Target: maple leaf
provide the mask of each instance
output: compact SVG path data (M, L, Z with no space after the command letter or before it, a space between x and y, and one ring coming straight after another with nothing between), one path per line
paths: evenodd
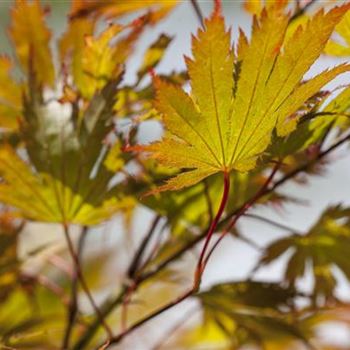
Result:
M86 37L82 60L82 69L85 74L85 79L83 80L83 84L78 86L86 97L91 98L96 90L105 85L106 81L120 74L120 66L118 61L115 56L118 51L114 46L114 48L110 47L110 41L124 29L124 27L120 25L112 25L103 32L96 38L92 37Z
M73 19L89 16L89 15L96 16L100 16L110 18L116 18L137 11L143 10L145 9L149 11L152 24L164 18L178 3L178 0L169 0L165 1L161 0L126 1L116 0L107 1L91 0L74 0L70 16Z
M340 56L350 56L350 12L347 12L335 29L335 37L330 40L327 44L324 51L329 55Z
M202 325L193 327L186 331L182 339L183 345L186 349L211 347L228 349L235 348L242 348L246 345L262 348L270 349L270 344L284 339L284 344L297 339L307 343L302 331L297 322L291 323L288 317L295 298L298 294L293 288L286 288L274 283L250 282L235 282L218 284L206 291L196 295L200 302L203 310Z
M256 15L260 14L264 7L269 8L274 7L277 9L283 10L288 4L290 0L266 0L268 1L260 0L245 0L243 5L245 10L250 13Z
M25 99L23 105L23 118L20 129L20 135L25 145L30 165L23 161L11 147L6 145L0 148L0 172L3 181L0 185L0 201L16 208L21 216L34 220L47 222L74 223L84 225L94 225L107 219L117 211L133 205L134 201L129 197L122 196L118 189L118 185L110 186L110 182L116 173L124 164L120 155L120 143L116 142L115 146L109 149L105 146L104 141L113 128L112 119L114 115L113 109L118 84L121 76L105 85L100 91L96 92L87 107L80 116L82 121L77 124L77 110L73 111L66 120L56 119L49 107L44 103L40 94L33 94Z
M0 126L3 128L12 129L16 129L18 125L17 120L21 114L21 87L11 78L10 74L12 67L12 62L8 57L4 56L0 56L0 83L1 81L0 90Z
M38 0L33 1L21 0L16 0L15 4L12 10L12 17L11 26L9 32L15 48L17 56L21 65L26 73L30 68L36 73L39 84L44 84L52 86L55 78L55 74L51 51L49 46L51 34L47 27L44 19L45 13Z
M60 57L62 64L69 62L68 66L69 68L69 73L71 73L73 77L75 84L78 88L85 88L86 73L84 72L82 63L84 56L84 51L86 44L84 39L93 35L96 22L87 18L78 18L80 19L71 20L68 27L66 31L61 38L58 45Z
M155 107L162 115L167 132L161 141L140 148L151 153L151 156L165 165L189 170L171 179L156 191L173 190L192 185L217 172L248 171L255 167L258 157L263 154L270 142L272 132L275 128L279 136L286 136L295 129L298 119L294 114L302 104L338 75L350 69L349 65L341 65L324 72L305 82L302 78L321 53L336 24L340 21L348 7L335 7L326 14L321 10L303 27L299 27L290 39L285 40L289 17L273 8L268 11L264 10L259 19L254 18L252 37L250 43L241 33L236 61L231 46L230 33L226 32L223 18L217 8L211 17L205 21L205 30L200 30L192 43L193 59L186 58L192 88L191 97L179 87L171 85L155 76L154 83L157 91ZM234 65L239 68L234 77Z
M165 51L173 39L165 34L161 34L156 41L152 43L145 53L142 64L137 74L140 81L148 72L152 69L160 62L164 55Z
M288 260L284 278L290 285L294 285L296 280L305 275L307 263L311 262L313 274L315 279L314 292L314 297L323 296L330 300L334 298L334 290L337 284L332 266L337 266L344 274L349 281L350 277L349 268L349 263L346 257L347 251L350 247L350 209L339 206L327 208L322 214L319 219L305 235L296 234L276 241L266 248L266 250L260 262L262 266L270 263L288 251L293 251Z
M85 99L90 99L98 89L102 88L106 82L117 76L120 72L121 65L125 63L131 52L137 39L138 39L143 30L144 26L147 22L147 17L143 17L129 25L112 24L96 37L93 34L96 23L88 18L78 18L71 21L68 30L61 39L59 44L61 59L63 63L71 61L69 67L72 74L76 88ZM119 34L130 29L131 30L126 37L120 39Z

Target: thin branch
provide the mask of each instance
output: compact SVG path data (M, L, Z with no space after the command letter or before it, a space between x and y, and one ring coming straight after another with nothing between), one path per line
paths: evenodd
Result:
M53 293L58 297L59 297L62 302L65 306L69 306L69 298L67 294L66 296L64 289L60 286L54 282L50 280L47 276L39 274L36 278L37 282L41 285L49 290Z
M304 15L307 10L315 3L316 3L317 0L310 0L306 5L298 9L293 15L290 19L289 22L290 23L294 21L300 17L300 16Z
M130 264L128 269L127 274L130 279L133 279L137 270L138 270L139 266L145 250L147 247L152 237L159 222L162 216L158 215L157 215L152 222L150 227L147 233L143 238L135 254L133 259Z
M248 218L252 218L253 219L258 220L265 223L283 230L287 231L291 233L301 234L299 231L291 227L277 222L268 218L255 214L253 214L245 213L244 216Z
M275 182L269 189L265 191L264 195L268 195L286 182L300 173L307 171L307 169L325 157L346 142L350 140L350 134L345 136L326 150L319 153L317 157L298 167L289 173L285 175L279 180ZM144 282L158 274L171 263L176 260L199 243L206 235L207 230L204 230L200 235L196 236L193 240L189 242L180 249L157 266L151 270L138 277L138 287ZM80 350L85 348L99 327L99 320L96 318L87 329L80 339L78 341L73 348L73 350ZM106 317L118 306L121 304L128 288L127 289L124 285L118 295L104 303L101 309L101 314ZM237 208L228 214L219 222L219 227L226 224L232 217L238 213L245 204L244 203L241 207Z
M78 242L77 253L76 252L78 264L74 264L72 280L71 289L71 295L69 303L67 318L67 324L63 340L62 347L63 350L69 348L70 339L73 329L78 309L78 270L77 266L81 266L80 265L81 256L85 240L86 235L88 231L88 227L84 226L80 235Z
M181 318L165 335L153 346L152 350L160 350L164 347L163 346L174 334L176 332L182 327L183 327L184 323L188 322L198 311L198 307L196 305L196 307L189 310L184 314Z
M153 258L160 247L162 239L162 235L164 231L168 224L166 220L159 230L157 234L157 238L155 243L152 249L149 254L140 265L138 269L138 273L140 273L143 271Z
M101 325L98 316L93 321L87 328L87 329L79 339L73 347L72 350L78 350L86 348L90 341ZM101 315L105 318L118 306L122 303L128 290L128 286L123 286L117 296L113 298L109 299L100 307L100 311Z
M67 242L68 249L75 265L76 270L78 279L96 314L100 323L104 328L109 338L113 338L113 334L107 323L105 322L104 317L100 311L94 300L88 287L82 272L79 260L79 258L74 249L73 243L70 237L68 224L64 223L63 225L65 237Z
M191 4L197 16L201 26L204 28L204 18L199 5L197 1L195 0L190 0L191 2Z
M346 142L350 140L350 133L342 138L337 142L324 151L319 153L317 156L308 162L292 171L279 180L275 182L269 191L269 193L274 191L275 189L283 184L290 179L294 177L299 173L307 171L308 168L316 163L323 158Z
M233 237L234 237L245 243L252 248L259 252L263 249L253 241L252 240L237 233L233 233Z
M126 330L118 335L118 336L110 338L108 342L107 346L105 346L106 343L96 348L105 347L104 349L107 349L110 345L118 343L126 336L147 322L155 318L164 312L175 306L179 304L186 299L194 294L195 290L195 288L193 287L187 291L183 294L181 296L156 310L138 321L131 326Z
M144 236L131 262L127 271L127 275L129 279L128 284L130 284L127 292L123 299L121 315L121 326L122 330L126 330L127 320L127 311L128 305L131 299L133 291L137 288L137 279L135 275L138 271L145 251L156 229L161 218L161 216L157 215L152 222L150 227L148 231Z

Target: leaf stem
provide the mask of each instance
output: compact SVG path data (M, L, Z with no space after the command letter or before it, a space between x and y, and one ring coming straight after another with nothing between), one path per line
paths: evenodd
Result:
M214 244L207 255L203 265L204 269L207 264L209 259L213 252L221 241L226 235L235 225L239 219L260 197L264 195L278 170L280 166L280 163L276 163L271 173L265 182L257 193L241 207L232 219L227 226L222 232L220 236Z
M229 194L230 186L230 177L228 172L224 172L223 175L224 187L220 205L216 214L209 227L203 247L201 251L200 255L195 272L194 283L195 288L199 287L204 268L205 255L212 237L219 222L226 206Z

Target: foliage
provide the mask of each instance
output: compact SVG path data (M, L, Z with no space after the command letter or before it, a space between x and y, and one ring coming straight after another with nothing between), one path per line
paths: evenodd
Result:
M336 344L325 342L320 333L330 323L349 325L349 303L338 292L340 285L350 283L350 268L347 257L350 246L350 210L346 204L329 205L310 228L299 230L256 213L256 207L267 207L277 212L290 205L301 205L303 200L294 193L283 190L283 185L292 182L300 186L329 169L335 160L328 155L350 141L349 127L350 89L347 80L349 48L349 3L325 8L317 1L245 1L242 5L252 19L251 33L239 29L237 38L227 26L226 5L214 0L212 13L204 19L198 1L99 1L71 0L64 32L58 38L48 27L49 7L37 0L16 0L10 6L10 24L7 32L14 52L0 56L0 347L6 349L108 349L130 339L125 348L164 349L271 349L336 348ZM248 277L203 287L206 268L222 239L240 241L256 250L257 262ZM180 11L187 6L199 18L197 34L192 37L192 58L185 56L186 70L163 72L161 65L173 43L182 42L180 37L164 33L147 36L163 20L174 15L178 5ZM144 325L191 297L195 311L178 308L180 314L169 320L171 333L162 329L148 342L136 343ZM253 218L286 234L262 247L257 244L259 232L248 232L239 222ZM285 258L285 269L281 281L259 280L255 273L278 261ZM310 76L322 53L343 58L344 62ZM154 142L142 143L147 125L162 126L162 135ZM309 277L314 283L308 290L300 282ZM140 56L140 43L147 44ZM193 254L200 243L199 255ZM236 260L238 267L247 262Z

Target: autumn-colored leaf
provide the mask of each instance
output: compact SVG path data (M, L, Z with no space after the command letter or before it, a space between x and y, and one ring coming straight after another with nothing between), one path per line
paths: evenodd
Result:
M0 195L1 201L18 209L21 215L27 218L39 221L52 222L68 222L89 225L95 224L105 220L119 210L135 203L129 198L119 197L117 186L110 186L109 183L116 173L124 164L121 158L120 143L116 143L111 152L105 149L104 142L113 127L112 119L114 114L113 110L119 77L105 85L100 91L95 94L81 115L82 121L78 123L75 110L62 122L62 117L58 119L48 105L43 104L42 97L31 96L26 98L24 104L24 119L21 124L21 136L25 143L27 153L30 161L30 165L25 163L10 146L4 146L0 151L0 171L3 181L0 185Z
M205 23L205 30L200 30L192 42L193 59L186 58L192 89L190 97L179 87L170 85L155 76L154 83L157 91L156 108L162 115L168 133L161 141L141 148L151 153L151 156L166 165L189 170L171 179L157 191L173 190L192 185L217 172L229 172L233 170L246 171L253 169L259 156L264 152L270 143L272 131L276 128L278 135L285 136L295 129L298 119L294 114L302 104L338 75L350 69L349 65L341 65L322 73L303 83L303 77L321 53L336 24L340 21L348 7L336 7L326 14L321 10L304 27L300 27L290 39L284 42L289 16L273 9L269 11L264 10L259 19L254 20L252 38L250 44L242 34L240 39L245 41L244 45L240 44L239 63L240 69L234 82L234 66L235 60L231 45L230 34L225 31L224 21L217 9Z
M100 34L98 38L90 37L85 37L85 46L81 64L86 79L83 80L83 84L78 86L79 90L82 91L84 96L91 98L96 90L105 85L108 79L112 79L120 74L120 67L115 57L117 51L110 46L110 41L124 29L124 27L119 25L111 25L110 27Z
M334 38L328 42L325 48L325 53L335 56L350 56L350 12L347 12L346 14L340 22L335 29Z
M166 1L158 0L128 1L114 0L106 2L107 1L85 0L74 0L71 12L71 18L74 19L91 15L94 16L102 16L108 18L116 18L136 11L147 10L150 12L151 22L155 23L163 18L178 4L178 0L170 0Z
M71 56L71 70L74 79L74 83L78 90L85 99L91 99L95 92L103 87L107 82L116 78L121 72L122 66L130 55L136 41L139 37L143 30L146 18L141 18L139 22L124 26L116 24L111 25L97 36L93 35L94 24L90 20L78 18L72 21L69 29L60 42L61 55L62 59ZM129 30L128 36L122 38L118 35L122 32Z
M82 89L85 85L86 79L86 74L84 71L83 64L82 64L84 57L84 49L86 45L85 38L87 36L92 36L94 31L95 23L94 21L87 18L80 18L75 20L71 20L67 30L62 37L59 42L59 48L60 58L63 65L68 66L68 71L73 77L76 86Z
M24 71L27 72L31 68L36 75L39 83L42 84L53 86L55 75L54 67L50 47L50 42L51 34L46 25L45 20L45 11L40 5L38 0L33 1L23 0L16 0L15 4L12 10L12 19L10 29L10 34L18 58Z
M153 68L159 63L163 56L168 46L171 42L172 38L164 34L161 34L156 41L152 43L150 47L147 50L144 56L143 62L137 74L138 75L138 79L141 80L146 73L152 68Z
M19 85L12 79L10 75L12 67L12 62L8 57L4 56L0 56L0 120L0 125L2 128L15 129L18 127L18 120L21 115L21 89Z
M245 0L244 3L244 9L248 12L254 15L259 15L265 6L269 8L273 7L278 10L282 10L288 5L289 1L290 0Z

